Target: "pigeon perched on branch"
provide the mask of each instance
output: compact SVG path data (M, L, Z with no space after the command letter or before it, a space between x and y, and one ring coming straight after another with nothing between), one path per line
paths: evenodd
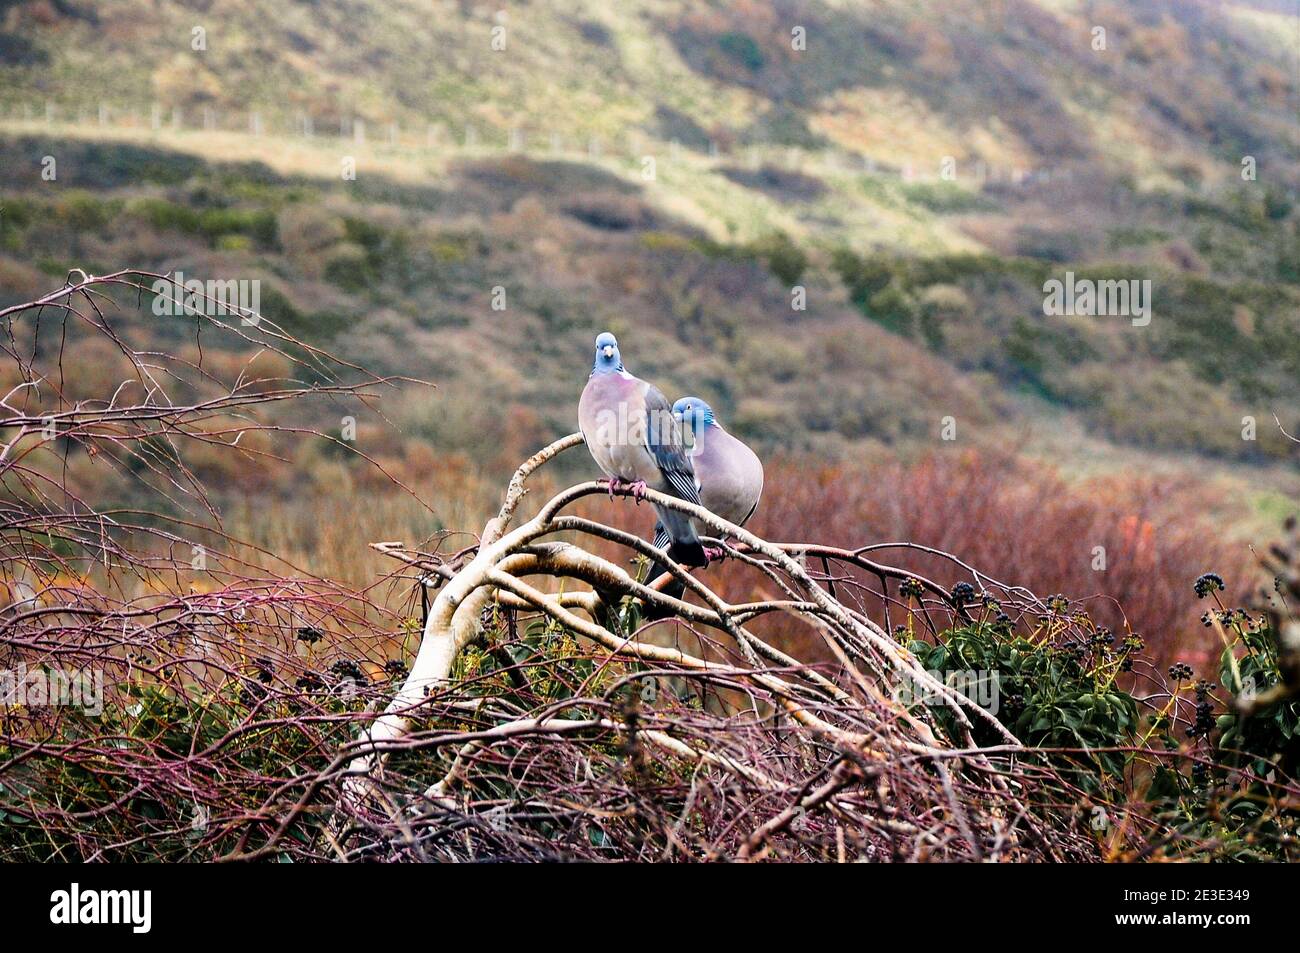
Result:
M743 526L757 509L764 485L764 473L761 461L751 448L723 428L709 404L697 397L683 397L673 405L673 415L682 425L700 499L707 509L732 523ZM656 526L655 546L662 549L669 534L661 523ZM685 587L679 582L675 581L664 589L666 594L679 598ZM647 578L651 582L667 570L655 562ZM706 556L714 555L706 549Z
M628 485L639 500L648 487L690 503L702 506L680 425L661 390L625 371L615 335L605 331L596 338L594 367L579 401L579 426L592 457L609 480L611 490ZM704 566L708 562L689 516L656 504L659 523L664 529L659 545L672 560L690 566Z

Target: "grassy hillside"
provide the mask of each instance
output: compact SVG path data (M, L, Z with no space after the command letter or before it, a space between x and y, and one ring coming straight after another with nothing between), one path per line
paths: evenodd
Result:
M1047 0L876 2L685 3L668 0L477 7L461 2L330 0L284 5L262 0L157 4L9 0L5 5L6 97L12 104L51 99L62 108L148 106L229 113L257 107L269 121L311 115L322 128L341 117L364 119L375 132L392 121L423 134L426 123L444 123L450 135L473 123L486 138L517 128L531 137L617 140L635 132L699 150L754 141L843 150L889 163L933 161L942 155L1030 165L1104 159L1140 172L1178 179L1248 153L1295 170L1294 81L1285 40L1295 21L1282 3L1078 3ZM1105 49L1094 49L1095 26L1105 28ZM804 29L804 49L791 48L794 28ZM195 28L204 30L202 49L192 49Z
M415 431L453 450L491 425L483 408L519 408L537 422L524 435L534 440L570 425L593 327L627 333L630 361L671 390L703 389L739 431L767 445L815 449L838 457L848 446L935 440L941 417L956 415L976 442L1002 441L1017 424L1045 413L1076 417L1097 436L1123 444L1257 461L1288 459L1293 447L1268 425L1254 442L1241 440L1241 417L1294 413L1294 368L1300 365L1300 295L1290 282L1226 277L1151 263L1094 263L972 252L905 257L895 252L864 253L771 230L748 241L719 241L677 217L619 163L593 164L516 156L446 159L414 183L367 170L353 183L281 173L263 165L211 162L180 151L27 135L3 143L5 164L36 170L44 153L58 154L63 170L57 183L30 182L6 195L0 237L6 303L34 296L74 266L98 273L129 264L152 270L261 279L264 313L290 330L383 370L431 379L443 386L434 406L411 408ZM1151 277L1155 320L1141 329L1122 317L1044 318L1042 283L1069 268L1082 277ZM1243 200L1194 210L1227 244L1260 232L1279 237L1295 221ZM863 177L862 182L915 209L900 182ZM790 307L794 285L807 288L806 311ZM505 311L491 307L496 287L504 289Z
M798 452L832 464L943 451L942 419L957 420L956 448L1022 452L1075 475L1139 472L1189 476L1214 489L1230 524L1248 532L1273 523L1297 498L1296 449L1273 425L1274 413L1293 430L1300 412L1300 250L1292 63L1279 39L1297 20L1262 4L928 4L586 5L560 15L539 4L509 8L502 24L452 5L314 3L278 10L256 3L98 6L65 0L5 5L0 165L10 171L0 192L0 301L14 304L56 286L72 266L99 273L125 266L262 282L264 314L294 333L378 370L436 382L359 421L363 441L390 461L461 458L497 477L531 447L570 428L594 329L619 331L632 366L670 391L702 391L734 429L769 453ZM1154 320L1045 316L1042 284L1069 271L1081 278L1151 280ZM200 354L187 320L155 321L143 301L141 333ZM264 488L277 480L259 467L219 478ZM805 27L807 50L791 50L787 23ZM1092 23L1106 25L1106 50L1092 49ZM86 393L111 381L84 367ZM492 26L506 26L506 49L492 50ZM945 155L957 160L954 181L938 176ZM1241 177L1241 156L1254 156L1257 178ZM1255 419L1258 439L1242 440L1243 419ZM44 157L57 160L57 179L43 179ZM791 309L795 288L806 290L806 310ZM325 409L314 426L338 428ZM190 48L196 25L207 49Z

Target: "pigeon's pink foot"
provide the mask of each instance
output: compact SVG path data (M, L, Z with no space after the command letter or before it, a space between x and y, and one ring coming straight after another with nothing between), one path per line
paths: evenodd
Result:
M639 480L628 484L628 487L631 491L634 499L639 504L642 500L646 498L647 485L644 480Z
M607 485L610 499L614 500L616 492L624 486L620 478L612 477L604 481Z
M706 559L711 562L726 558L727 553L724 547L703 546L703 551Z

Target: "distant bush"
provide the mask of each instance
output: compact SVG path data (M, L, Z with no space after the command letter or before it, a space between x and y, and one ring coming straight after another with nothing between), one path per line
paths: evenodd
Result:
M710 143L710 134L687 114L659 103L655 111L656 122L662 139L670 142L674 141L684 147L700 152L707 150Z
M195 208L158 197L145 197L132 200L126 207L127 212L161 231L177 231L202 237L214 247L219 247L222 240L232 236L243 236L262 250L272 250L278 246L278 220L274 211L263 208Z
M654 228L659 222L659 216L646 204L634 198L621 195L605 195L597 194L573 199L565 204L563 211L572 217L594 228L615 231Z
M759 71L765 64L766 58L761 47L754 38L744 33L734 31L720 35L717 39L717 47L732 60L750 71Z
M780 201L808 202L819 198L827 192L826 184L816 177L770 165L764 165L756 169L732 167L721 167L718 172L733 182L766 194Z
M147 146L73 138L63 139L19 137L0 141L0 168L18 168L28 162L30 157L51 153L59 157L59 183L85 189L106 189L153 184L167 186L182 184L205 168L205 161L197 156Z
M1211 499L1202 491L1170 478L1100 477L1071 484L1052 468L1004 454L933 453L914 463L893 462L870 467L826 466L810 471L805 463L770 459L763 505L755 519L757 530L768 538L796 540L807 534L807 513L817 513L822 541L857 546L864 538L880 542L906 541L950 552L999 579L1014 579L1040 592L1069 592L1081 598L1098 625L1142 634L1151 652L1160 660L1188 659L1201 668L1209 664L1211 641L1187 595L1192 580L1209 568L1232 580L1248 580L1252 556L1244 544L1231 541L1215 521L1198 515ZM920 553L906 554L918 572L944 573L936 581L950 585L949 571ZM1101 547L1105 569L1096 569L1097 547ZM887 562L896 555L882 551L880 558Z
M578 22L577 27L581 36L584 41L600 47L613 47L613 37L609 30L598 22L590 20L583 20Z
M784 233L773 233L750 244L749 249L764 261L771 272L786 286L796 285L809 264L808 255Z
M376 284L379 278L370 255L365 248L352 242L337 244L325 257L323 273L326 279L345 291L360 293Z
M458 162L453 168L457 175L485 190L484 198L498 207L508 208L525 195L530 194L571 196L575 194L597 190L614 193L631 194L637 189L619 177L596 166L574 162L534 160L521 155L513 155L503 158Z
M104 228L111 223L123 206L120 200L104 199L83 190L72 189L55 201L54 212L58 220L78 230L93 231Z
M276 247L278 236L278 222L275 213L268 209L206 209L199 214L198 231L214 244L224 236L235 234L246 236L256 242L260 248L271 249Z
M917 182L903 185L902 191L907 200L940 214L958 214L992 210L999 207L998 203L976 191L950 183Z
M160 231L178 231L196 235L200 229L200 219L198 211L188 206L157 197L145 197L132 200L127 207L128 213L143 220L152 227Z

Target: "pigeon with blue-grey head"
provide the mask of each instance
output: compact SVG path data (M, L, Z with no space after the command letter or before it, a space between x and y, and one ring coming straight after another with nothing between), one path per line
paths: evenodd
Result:
M702 506L680 424L662 391L625 370L617 340L613 334L605 331L596 338L594 367L579 401L579 426L592 457L610 481L611 488L629 485L638 497L648 487L690 503ZM690 517L678 511L656 505L659 524L663 529L657 544L672 560L690 566L706 566L707 560Z

